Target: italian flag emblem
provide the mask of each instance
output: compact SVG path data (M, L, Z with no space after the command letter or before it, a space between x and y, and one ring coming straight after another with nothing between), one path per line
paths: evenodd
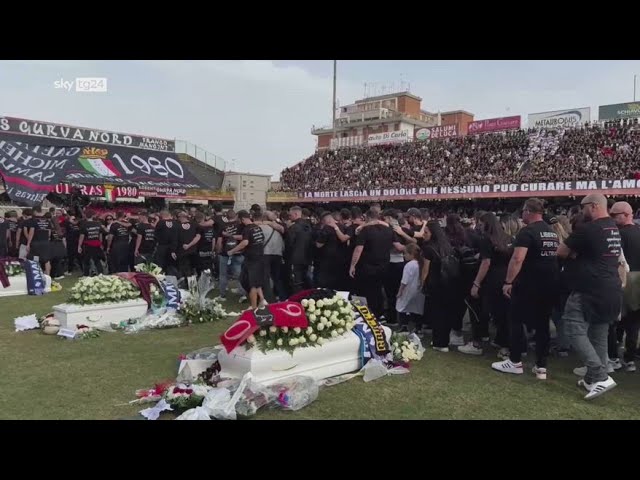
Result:
M84 169L93 174L104 177L117 177L121 176L120 173L109 159L105 158L109 150L92 147L90 148L84 148L81 156L77 158Z

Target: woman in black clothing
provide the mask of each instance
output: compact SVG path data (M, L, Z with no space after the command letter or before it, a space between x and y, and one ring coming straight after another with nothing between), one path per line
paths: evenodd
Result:
M424 242L422 246L424 261L422 276L423 290L425 294L425 322L431 324L433 331L433 337L432 344L435 351L448 352L452 321L455 314L455 294L452 289L444 285L441 273L442 259L448 257L453 254L453 249L444 231L437 221L429 221L424 231Z
M480 257L481 261L479 270L471 288L471 296L482 300L483 310L490 312L496 327L495 343L501 348L501 354L507 354L507 349L509 345L509 334L507 317L509 302L502 292L502 288L506 275L513 248L512 244L513 238L506 233L497 217L490 212L481 216L480 223L483 233L480 243ZM487 330L487 326L475 322L473 326L473 341L458 350L462 353L479 355L483 354L482 345L482 337Z

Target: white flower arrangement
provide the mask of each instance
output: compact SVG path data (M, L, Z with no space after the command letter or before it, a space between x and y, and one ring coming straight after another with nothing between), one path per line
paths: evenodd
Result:
M105 275L99 275L95 277L82 277L71 289L68 302L72 304L85 305L89 304L110 303L116 303L139 298L141 294L140 290L132 283L117 276Z
M151 262L143 263L134 266L135 272L146 273L156 276L163 274L162 268L155 264Z
M262 328L246 341L245 346L249 348L256 346L260 351L264 352L274 349L286 350L292 353L297 348L313 346L320 346L331 340L339 338L351 331L355 324L355 313L350 304L344 301L340 296L336 295L335 297L321 300L305 299L300 302L304 309L309 323L308 327L304 328L297 327L293 328L284 327L280 328L273 326Z
M395 361L401 361L407 363L421 360L423 356L423 351L417 343L412 342L406 334L394 334L391 339L392 353Z
M18 276L25 273L20 261L11 260L13 261L6 261L4 265L5 271L8 277Z

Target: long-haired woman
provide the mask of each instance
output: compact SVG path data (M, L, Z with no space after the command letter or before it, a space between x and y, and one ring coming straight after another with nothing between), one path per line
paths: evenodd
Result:
M472 286L470 294L474 298L481 298L483 310L490 312L496 327L496 336L494 342L501 348L500 355L506 355L509 343L509 334L507 317L509 301L502 293L502 289L512 251L512 237L504 231L501 223L493 213L484 213L480 220L483 233L480 245L480 267ZM486 334L487 326L474 321L472 342L458 349L462 353L478 355L482 355L482 337Z
M425 322L431 324L433 332L433 349L442 352L447 352L450 341L451 326L455 313L458 309L456 303L456 286L445 285L445 281L441 276L442 261L452 255L454 251L444 231L438 221L429 221L424 231L424 241L422 248L424 260L422 274L423 290L426 298L425 309Z
M507 214L500 217L500 222L504 230L511 238L515 238L521 228L520 224L516 218L511 215Z

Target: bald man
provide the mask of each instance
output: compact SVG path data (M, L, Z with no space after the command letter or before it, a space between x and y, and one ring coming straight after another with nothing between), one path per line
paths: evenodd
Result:
M600 194L589 194L581 201L582 213L587 221L576 229L558 249L558 255L562 258L574 257L574 272L569 281L570 294L567 300L563 317L565 332L573 347L587 368L584 378L579 381L578 385L588 391L584 400L590 400L599 396L615 387L616 383L608 374L608 359L607 344L609 325L616 321L619 315L622 301L622 283L619 271L619 258L622 250L620 233L614 221L609 215L606 198Z
M610 215L617 225L620 231L623 251L630 270L624 292L624 297L622 323L626 334L624 357L623 355L624 367L627 372L636 372L636 367L634 359L637 353L638 334L640 330L640 226L633 223L633 210L627 202L617 202L611 207Z

